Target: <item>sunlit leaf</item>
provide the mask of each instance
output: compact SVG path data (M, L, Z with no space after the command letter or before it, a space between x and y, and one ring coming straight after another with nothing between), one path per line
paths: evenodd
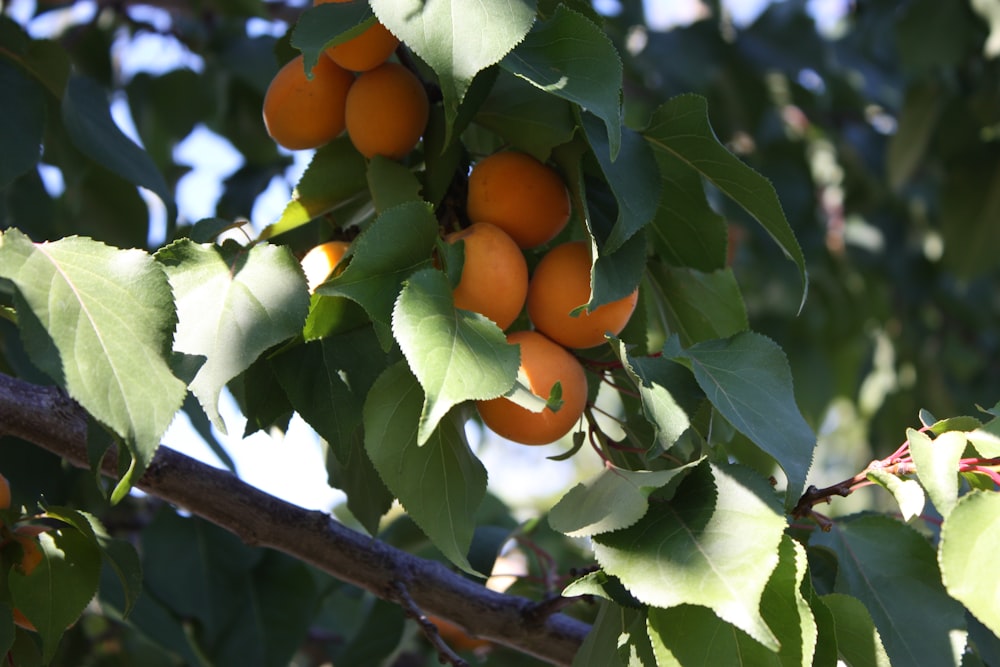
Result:
M914 429L908 429L907 433L910 449L919 479L934 505L943 517L947 516L958 500L959 486L958 468L960 459L968 443L965 433L958 431L950 431L943 433L933 440L926 435Z
M975 615L978 620L995 634L1000 637L1000 582L992 573L996 556L1000 548L1000 495L993 492L973 491L959 500L942 525L939 557L944 584L949 594L961 602Z

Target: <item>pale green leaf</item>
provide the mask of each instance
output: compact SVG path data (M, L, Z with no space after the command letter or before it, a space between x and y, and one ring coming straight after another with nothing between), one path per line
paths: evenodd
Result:
M652 471L633 471L616 467L608 467L586 484L581 483L570 489L550 511L548 519L552 528L571 537L586 537L626 528L640 520L648 510L648 497L652 492L665 485L679 475L686 473L696 462L683 467L668 470Z
M486 493L486 471L466 443L462 421L453 415L441 421L422 446L418 445L417 428L424 402L424 396L419 383L402 361L385 370L368 393L363 410L365 448L386 485L399 500L405 510L431 541L449 560L466 572L475 573L467 557L475 527L475 513Z
M623 73L622 62L613 44L600 28L584 16L560 4L550 19L538 23L518 46L501 63L502 67L545 91L579 105L603 120L607 130L607 150L612 161L618 156L622 141L621 101Z
M707 102L703 97L688 94L675 97L657 109L644 133L656 150L669 153L690 169L706 179L758 221L799 269L802 288L800 307L805 301L808 282L804 256L787 220L773 185L765 178L741 161L718 140L709 122Z
M419 202L410 202L385 211L352 243L352 258L346 269L315 290L320 294L344 296L361 305L370 317L384 349L388 350L392 345L391 322L393 308L404 281L412 272L431 266L431 256L438 234L437 222L427 205Z
M101 165L129 182L147 189L156 194L166 206L168 224L176 218L176 207L171 190L159 169L148 154L121 131L111 116L108 96L94 80L83 76L70 76L61 104L63 123L76 148Z
M419 420L418 444L423 445L435 430L441 420L453 406L464 401L497 398L512 388L519 367L519 353L517 348L508 344L502 331L490 319L454 307L451 287L444 273L435 269L424 269L410 276L399 296L393 312L393 333L411 369L423 388L425 401Z
M835 592L854 596L861 600L871 615L893 665L958 665L965 640L964 610L948 594L943 585L933 549L924 536L900 521L881 515L863 515L835 522L829 532L815 531L810 541L811 545L828 549L837 557L837 575Z
M813 454L815 436L798 409L792 385L792 378L787 359L781 349L771 340L759 334L744 332L727 339L705 341L680 352L680 357L689 360L697 382L716 409L738 430L778 462L787 477L786 506L794 504L802 494Z
M205 361L189 385L215 426L225 433L225 426L218 411L219 395L225 384L244 371L267 349L299 333L308 312L309 296L300 267L285 247L263 244L245 248L231 241L222 246L195 243L184 238L159 251L156 256L167 272L174 292L179 320L174 342L175 352L206 357Z
M722 468L702 464L684 479L671 501L654 505L639 522L623 530L594 536L595 556L605 571L617 577L635 597L646 604L667 609L685 604L706 606L725 621L739 628L772 651L778 649L778 640L760 614L761 596L779 559L778 552L785 524L772 490L767 482L746 469L734 466Z
M892 667L883 645L881 638L868 611L860 600L849 595L839 594L830 594L822 597L821 602L833 616L836 639L840 656L851 667Z
M505 0L480 0L474 3L463 0L371 0L372 8L381 22L435 72L442 92L448 138L457 115L459 106L477 73L497 63L524 38L535 18L535 3L531 0L512 2Z
M61 386L93 416L122 437L134 459L129 471L116 488L112 498L120 499L149 464L162 436L187 394L183 383L172 374L167 360L176 319L167 277L149 255L139 250L119 250L86 238L70 237L51 243L35 244L13 228L0 235L0 276L13 282L22 337L33 362Z
M980 622L1000 638L1000 580L994 574L997 555L1000 551L1000 495L994 492L973 491L961 498L946 518L942 526L939 550L939 560L945 586L950 595L964 604Z
M923 488L916 480L902 478L885 470L876 468L868 471L867 477L871 481L876 483L884 488L892 494L899 506L900 512L904 521L908 521L912 518L921 514L925 504L925 496Z
M919 480L942 517L947 517L958 499L959 485L958 467L960 459L968 443L965 433L958 431L948 431L931 440L928 436L914 429L907 429L907 436L910 446L910 453L913 459Z

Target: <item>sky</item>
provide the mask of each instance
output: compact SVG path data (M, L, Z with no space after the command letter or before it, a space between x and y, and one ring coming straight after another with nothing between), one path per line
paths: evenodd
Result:
M236 463L240 477L261 489L306 508L327 510L343 500L343 494L327 485L320 441L313 431L296 416L284 435L259 433L245 439L240 437L246 424L230 396L224 394L220 407L230 435L216 434ZM540 447L524 447L482 434L476 426L469 426L470 440L490 474L490 488L512 505L530 508L534 503L551 504L555 495L569 488L577 479L589 477L601 469L599 458L590 451L581 451L570 463L549 461L546 457L565 451L566 444ZM241 167L243 157L224 139L200 125L175 150L176 160L193 168L178 184L177 201L181 217L190 222L213 216L223 179ZM184 49L172 37L143 33L133 39L120 38L113 46L115 58L126 81L139 72L158 74L183 66L201 72L202 60ZM297 151L284 179L275 178L252 210L249 221L258 230L277 219L291 195L290 182L295 184L311 157L310 151ZM699 0L646 0L648 24L655 30L697 21L704 9ZM181 413L162 440L165 445L221 468L221 464ZM63 24L89 21L96 10L94 2L79 2L64 10L53 11L29 24L29 31L39 38L59 32ZM724 2L737 26L751 22L772 0L731 0ZM843 13L847 0L811 0L810 7L822 27L832 25ZM156 196L143 192L151 211L150 245L156 247L165 235L165 210ZM112 116L124 132L142 145L123 99L113 101ZM165 29L170 23L163 11L133 5L130 10L134 17ZM35 0L12 0L7 11L24 26L34 11ZM247 25L250 32L283 35L288 26L256 20ZM59 170L43 168L43 177L52 192L62 188ZM607 0L602 6L614 12L615 0Z

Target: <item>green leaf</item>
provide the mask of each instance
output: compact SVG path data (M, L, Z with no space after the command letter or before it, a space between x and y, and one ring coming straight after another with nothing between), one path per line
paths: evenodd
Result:
M959 485L959 478L958 474L959 462L968 442L965 433L958 431L950 431L943 433L933 440L926 435L914 429L907 429L907 438L910 444L910 453L913 459L919 480L942 517L947 517L958 499Z
M176 217L176 206L167 182L148 154L124 134L115 123L110 114L108 97L96 82L89 78L80 76L70 76L62 103L62 117L64 125L75 146L82 152L101 165L129 182L147 189L156 194L167 208L167 219L170 224Z
M725 665L763 667L778 667L783 664L776 651L770 650L744 632L721 619L706 607L686 604L667 609L651 608L648 613L650 633L657 666L712 665Z
M609 229L593 230L603 253L612 253L652 220L656 213L662 185L653 151L641 135L627 128L622 129L620 150L614 160L610 155L611 151L607 129L593 114L583 113L582 125L599 165L616 200L618 212L614 225Z
M671 266L692 268L706 273L724 268L727 254L727 227L725 219L714 210L708 202L701 176L678 157L666 151L656 151L662 186L662 190L655 217L647 229L653 246L661 258Z
M43 516L56 519L73 527L95 546L99 548L105 561L117 575L124 594L123 615L127 616L134 606L142 590L142 573L140 559L134 546L128 540L112 538L97 517L89 513L66 507L54 506L46 506Z
M802 288L800 308L805 301L808 283L804 256L787 220L772 184L766 179L741 161L720 143L709 122L707 102L703 97L689 94L673 98L655 111L644 133L656 151L669 153L693 171L706 179L758 221L799 269Z
M939 560L944 583L949 594L965 605L980 622L1000 638L1000 583L993 573L996 555L1000 549L1000 495L994 492L973 491L962 497L947 516L942 526L939 550Z
M123 438L134 461L114 491L113 500L120 500L149 464L162 436L187 394L183 382L174 377L167 362L171 336L176 322L170 288L163 270L142 250L119 250L85 238L69 237L53 243L35 244L13 228L0 235L0 277L10 279L17 289L16 303L24 344L34 364L46 372L93 416Z
M838 558L835 592L854 596L861 600L873 618L892 664L909 664L958 665L965 639L964 611L945 591L932 547L920 533L899 521L880 515L863 515L836 522L829 532L816 531L811 538L811 545L829 550Z
M716 409L737 429L778 462L787 476L786 507L794 504L802 494L812 458L815 437L796 405L791 374L785 354L773 341L759 334L744 332L727 339L706 341L680 351L677 357L690 362L697 382Z
M679 475L686 474L698 461L682 467L657 471L634 471L616 467L608 467L586 484L581 483L570 489L550 511L548 519L552 528L571 537L587 537L629 527L639 521L649 510L648 496L653 492L669 483Z
M699 342L732 336L746 330L749 325L747 312L738 284L732 270L728 268L707 273L688 268L677 268L658 263L651 263L648 272L656 291L657 303L662 307L664 318L670 329L678 334L682 345L692 345Z
M384 349L388 350L392 345L391 321L393 309L404 280L412 273L431 265L431 254L438 236L437 222L427 205L419 202L412 202L395 207L384 212L352 243L352 260L342 272L318 288L317 294L344 296L361 305L369 315Z
M852 596L840 594L831 594L821 597L821 603L833 614L838 649L841 657L852 667L892 667L883 645L881 638L868 611L860 600Z
M259 239L264 240L292 230L322 216L329 214L359 200L368 199L365 158L354 149L349 138L345 135L330 142L317 150L297 183L291 199L277 221L262 230ZM339 227L345 227L347 220L333 216Z
M590 310L602 305L629 295L638 287L645 272L647 249L646 234L640 230L623 243L616 251L608 253L600 252L592 270L592 290L591 299L587 306Z
M464 571L476 574L467 559L475 527L475 513L486 492L486 471L466 443L462 421L453 415L441 421L422 447L418 444L416 427L421 414L424 398L420 385L402 361L385 370L368 394L363 411L366 450L386 485L398 499L413 520L444 555Z
M361 33L374 22L374 16L367 2L332 2L319 5L308 6L299 18L291 34L291 45L303 52L305 71L310 72L325 49L345 41Z
M625 370L638 388L644 416L656 429L656 444L664 451L668 450L690 426L690 420L687 414L676 401L668 388L672 383L671 378L676 371L687 372L675 363L662 357L634 357L630 355L625 344L618 340L617 352Z
M912 518L921 514L925 504L925 495L920 483L912 479L904 479L883 469L868 470L867 479L883 487L892 494L899 506L901 515L904 521L908 521Z
M308 311L309 298L304 277L298 264L285 247L263 244L247 248L230 241L222 246L197 244L184 238L158 251L156 256L166 271L174 292L179 320L174 341L175 352L204 356L206 360L189 386L216 427L225 434L225 426L218 411L218 398L225 384L247 369L265 350L299 333Z
M481 105L474 119L477 124L490 130L518 149L529 153L541 161L547 161L553 148L571 140L576 124L570 103L566 100L543 91L505 70L500 70L489 96Z
M16 567L10 571L8 581L13 603L36 628L42 640L44 662L50 661L54 655L60 638L67 627L77 620L98 590L101 560L100 551L92 540L73 527L66 526L39 535L37 539L43 555L41 562L30 575L25 576Z
M606 602L602 602L599 607L598 612L591 629L574 657L571 667L592 667L598 665L602 667L626 667L622 662L617 650L619 638L625 626L625 610L617 605Z
M780 664L789 667L807 667L813 665L818 636L817 623L811 608L802 591L808 572L808 563L806 551L803 545L786 534L783 538L779 550L779 563L772 574L761 600L761 612L770 627L774 629L781 646L778 655Z
M0 116L5 120L0 126L0 153L5 157L0 164L0 189L7 187L19 176L37 163L41 155L46 110L44 89L35 81L29 78L18 68L4 59L0 64Z
M621 103L623 72L621 59L612 43L600 28L584 16L560 4L550 19L538 22L524 40L500 63L503 68L531 83L542 90L579 105L603 120L607 129L609 157L613 160L617 158L622 142Z
M413 172L400 162L376 154L369 162L367 169L367 180L376 212L380 214L394 206L410 202L421 202L421 184Z
M371 0L372 7L381 22L435 72L442 91L447 128L454 124L460 104L477 73L497 63L523 39L535 18L535 3L531 0L513 3L502 0L482 0L474 3L461 0ZM446 137L450 137L450 130L446 129Z
M462 401L497 398L513 387L519 364L519 350L507 343L503 333L489 318L454 307L451 287L444 273L435 269L424 269L410 276L399 296L393 312L393 333L412 371L420 383L426 397L419 421L418 444L423 445L449 410Z
M719 617L744 631L773 652L778 650L778 640L759 613L761 596L779 559L778 552L785 524L769 484L746 469L733 466L721 468L702 463L684 479L671 501L657 504L637 523L626 529L594 536L594 550L598 561L608 573L618 577L634 597L647 604L666 609L686 604L708 607Z

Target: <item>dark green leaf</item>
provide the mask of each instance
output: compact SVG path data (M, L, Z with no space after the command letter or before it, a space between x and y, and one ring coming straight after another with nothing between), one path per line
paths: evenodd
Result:
M849 595L839 594L830 594L822 597L821 602L833 616L838 649L841 657L852 667L892 667L878 632L868 611L860 600Z
M527 36L501 64L505 69L523 78L542 90L580 105L604 121L607 130L609 156L613 161L617 156L622 143L621 128L622 62L614 46L601 29L583 15L560 5L550 19L538 22Z
M665 323L670 330L677 333L683 346L718 338L726 338L746 330L749 326L748 317L741 292L731 269L722 269L707 274L691 268L675 268L654 262L650 266L649 275L656 290L655 299L662 310Z
M915 530L889 517L868 515L836 522L829 532L815 531L810 544L830 550L838 557L836 592L855 596L864 603L872 617L893 664L958 665L965 631L964 613L960 605L949 596L943 585L933 549L924 537ZM926 609L934 609L934 614L927 614Z
M46 110L44 90L8 60L0 60L0 115L4 120L0 127L0 155L4 156L0 164L0 189L7 187L20 175L35 165L40 159Z
M745 332L724 340L705 341L680 352L676 357L690 361L697 382L713 405L732 425L777 461L787 475L786 506L794 504L801 495L812 459L815 437L796 405L788 362L781 349L771 340L753 332Z
M291 45L303 52L305 71L310 72L325 49L345 41L361 33L375 21L370 6L365 2L330 2L308 7L299 18L292 32Z

